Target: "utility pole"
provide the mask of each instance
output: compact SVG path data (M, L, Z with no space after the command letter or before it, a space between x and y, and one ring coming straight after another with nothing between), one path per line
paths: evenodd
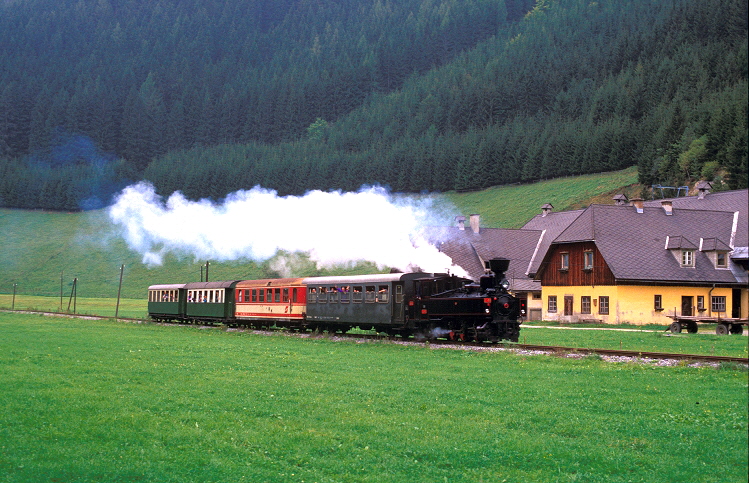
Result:
M119 286L118 287L117 301L115 315L115 319L119 318L118 317L118 315L120 300L121 290L123 277L124 269L124 264L122 264L120 268Z

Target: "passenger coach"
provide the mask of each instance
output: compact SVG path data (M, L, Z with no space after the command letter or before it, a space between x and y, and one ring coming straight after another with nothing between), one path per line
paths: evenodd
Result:
M307 320L309 325L313 325L321 329L345 331L357 326L365 330L374 328L392 333L401 333L407 329L404 325L406 310L405 302L409 296L413 294L413 281L426 275L422 273L374 274L372 275L317 277L305 278L303 282L307 288Z
M305 316L306 294L305 287L301 278L285 278L281 279L250 280L237 283L235 297L236 301L235 322L240 325L247 325L253 327L271 326L278 322L286 322L299 321L300 327Z

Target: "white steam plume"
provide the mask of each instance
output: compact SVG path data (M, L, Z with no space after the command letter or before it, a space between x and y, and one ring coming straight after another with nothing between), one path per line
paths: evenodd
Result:
M270 259L280 250L291 253L305 252L320 266L336 266L364 260L407 271L417 268L431 272L443 272L447 270L460 275L466 273L459 267L453 266L451 259L427 242L420 232L429 225L444 224L435 219L430 200L398 199L379 187L362 188L359 192L329 192L313 191L301 196L279 197L275 191L256 187L250 190L231 193L221 205L208 200L190 201L179 192L173 193L165 202L148 183L143 182L124 188L108 211L111 221L122 228L124 237L130 248L142 254L144 264L159 265L167 252L191 255L198 259L223 261L245 259L260 261Z

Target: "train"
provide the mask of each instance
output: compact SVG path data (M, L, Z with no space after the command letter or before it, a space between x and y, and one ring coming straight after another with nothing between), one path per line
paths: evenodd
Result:
M494 259L486 262L486 272L478 282L452 274L423 272L251 280L238 280L151 285L148 289L148 311L151 319L158 322L214 324L261 329L276 327L297 331L346 332L356 327L392 336L420 340L441 339L490 342L519 340L521 308L519 300L508 291L508 283L504 276L510 260Z

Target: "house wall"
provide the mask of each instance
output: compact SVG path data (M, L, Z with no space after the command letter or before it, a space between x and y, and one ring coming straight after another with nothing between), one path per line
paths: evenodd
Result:
M543 287L542 294L543 304L543 319L565 323L573 323L589 320L594 320L614 324L630 324L637 325L654 324L669 325L672 321L667 315L682 315L682 296L692 297L692 315L719 316L716 312L711 312L711 296L726 296L726 312L719 313L721 317L731 317L732 288L668 286L656 286L598 285L594 287L587 286ZM609 296L609 314L600 314L600 301L601 296ZM583 296L591 296L591 313L587 314L581 313ZM564 296L572 297L573 305L572 315L564 315ZM552 295L557 297L557 312L549 312L549 299ZM656 310L654 306L655 295L661 295L663 310ZM697 307L697 296L704 296L705 311L698 311ZM746 303L742 300L742 316L747 313ZM742 293L743 299L747 295Z
M615 279L613 275L594 242L583 242L578 243L559 245L551 248L551 253L548 264L544 271L540 281L543 286L584 286L615 285ZM587 271L584 266L584 253L590 250L593 254L593 268ZM561 266L562 254L567 254L569 263L566 270Z

